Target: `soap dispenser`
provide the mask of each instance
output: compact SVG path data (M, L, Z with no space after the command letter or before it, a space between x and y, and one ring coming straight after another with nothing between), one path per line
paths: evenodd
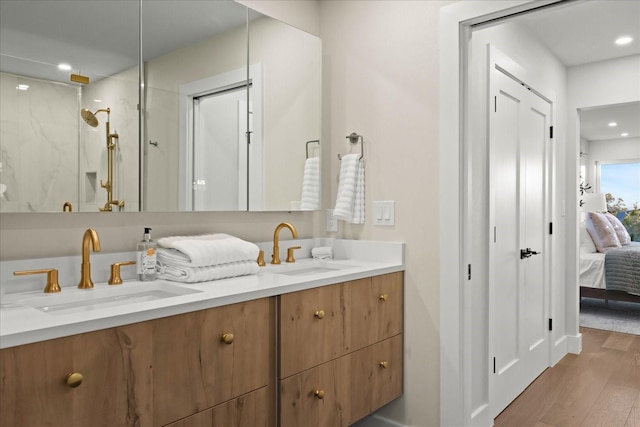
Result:
M151 228L146 227L144 230L143 240L137 244L136 259L137 257L137 269L138 279L141 281L152 281L156 279L156 243L151 238L150 232Z

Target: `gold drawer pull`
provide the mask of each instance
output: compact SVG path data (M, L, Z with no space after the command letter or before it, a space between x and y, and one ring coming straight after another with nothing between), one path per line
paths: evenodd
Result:
M382 302L386 302L388 298L388 295L386 294L380 294L379 299Z
M380 362L379 365L381 368L386 369L388 366L388 361L384 360Z
M314 391L314 396L318 399L322 400L323 399L325 394L324 390L319 389Z
M231 333L223 333L221 337L221 341L228 345L233 343L234 339L234 335Z
M83 380L83 376L82 374L77 372L72 372L74 373L69 373L66 377L65 381L68 386L72 388L78 387L82 382Z
M325 317L325 313L324 310L319 310L314 313L315 317L319 319L323 319Z

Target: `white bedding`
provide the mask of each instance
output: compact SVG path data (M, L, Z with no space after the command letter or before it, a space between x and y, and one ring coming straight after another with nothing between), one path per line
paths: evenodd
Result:
M601 253L590 253L580 252L580 262L579 281L579 285L592 288L606 289L604 264L605 254Z

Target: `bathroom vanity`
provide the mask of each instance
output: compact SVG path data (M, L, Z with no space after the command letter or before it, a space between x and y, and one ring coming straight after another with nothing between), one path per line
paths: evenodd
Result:
M32 304L20 294L6 294L0 312L0 373L3 386L0 392L0 426L33 425L110 426L347 426L402 395L404 244L356 241L335 241L336 260L299 259L296 263L262 268L260 274L191 285L160 283L155 286L173 286L190 290L169 297L105 307L83 310L81 303L61 303L60 307L43 311L39 302ZM146 284L126 281L121 289ZM64 288L60 295L68 294L71 301L74 289ZM308 252L304 243L301 258Z

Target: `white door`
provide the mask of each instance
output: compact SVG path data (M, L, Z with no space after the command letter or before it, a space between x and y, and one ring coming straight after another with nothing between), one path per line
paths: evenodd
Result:
M246 111L240 109L238 105L245 106L246 90L244 85L232 90L221 91L193 98L193 197L193 211L234 211L247 209L247 172Z
M551 104L522 83L505 74L497 66L491 68L490 151L490 218L492 226L490 249L490 348L493 365L492 388L494 415L498 414L530 384L549 364L550 336L548 330L548 283L547 274L549 258L546 252L548 235L547 214L548 187L547 152L550 139Z

